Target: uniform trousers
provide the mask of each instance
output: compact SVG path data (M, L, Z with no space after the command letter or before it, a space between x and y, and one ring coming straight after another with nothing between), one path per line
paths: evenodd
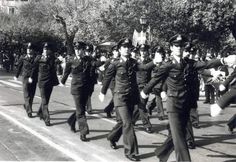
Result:
M78 122L80 133L82 135L90 134L89 133L89 129L85 113L86 109L87 99L88 101L88 96L89 94L84 91L82 93L82 90L79 94L73 95L74 100L76 108L76 119ZM74 119L74 123L75 125L75 121ZM73 114L72 115L73 117Z
M236 128L236 114L234 114L229 120L227 124L230 129L232 129Z
M160 148L157 148L155 151L155 153L158 157L159 158L163 160L163 162L168 160L168 159L170 155L174 150L174 145L172 135L170 130L169 133L168 137ZM188 121L185 133L186 133L186 139L188 142L192 142L195 143L194 138L193 132L192 125L189 119ZM167 125L168 129L170 128L170 125ZM186 154L185 152L184 154Z
M115 107L116 113L117 123L110 133L108 135L107 139L114 142L118 142L123 132L123 137L124 151L125 155L129 155L127 156L133 155L137 155L138 153L138 147L137 140L134 129L132 121L132 117L134 106L134 105L130 104L132 105L127 105L123 106Z
M149 106L150 111L152 111L156 106L157 110L157 113L158 117L165 117L165 115L163 105L162 99L160 95L160 93L155 93L155 97L152 101L151 99L151 102Z
M144 128L151 128L152 126L147 113L146 105L148 101L148 97L147 99L144 99L140 98L140 102L134 107L133 117L134 115L133 119L134 125L139 118L140 117L144 126Z
M104 112L112 113L111 112L113 111L114 107L113 94L114 96L114 88L110 88L112 94L112 98L107 106L105 107Z
M27 113L32 113L32 106L34 97L36 90L37 82L28 83L28 81L23 81L23 88L24 102L25 100L24 106Z
M45 122L49 122L50 121L50 117L49 113L48 106L50 99L51 94L53 89L53 86L48 86L46 87L40 87L39 90L40 88L41 100L41 105L39 110L38 113L41 117L41 114Z

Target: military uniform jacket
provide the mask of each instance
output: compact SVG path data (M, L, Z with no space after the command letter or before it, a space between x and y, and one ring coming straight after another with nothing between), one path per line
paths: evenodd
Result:
M71 93L72 95L76 95L80 93L81 89L82 90L88 91L91 85L91 73L92 64L91 59L87 56L82 57L84 58L71 57L68 61L66 65L64 75L61 80L61 81L64 85L70 73L72 73L71 89Z
M135 60L131 58L126 61L125 61L121 58L111 63L106 71L103 82L103 86L101 90L101 93L106 94L107 90L112 79L115 78L114 99L114 104L116 107L119 106L124 106L129 104L133 104L134 105L139 103L139 91L137 83L136 74L137 70L147 70L151 68L153 68L154 64L152 62L148 64L144 65L139 65L136 60Z
M112 63L116 60L117 60L119 59L110 58L110 59L106 61L104 65L105 72L106 74L106 71L111 63ZM112 78L111 82L110 83L109 88L113 91L114 91L115 85L115 78Z
M34 61L34 70L36 70L37 68L38 74L38 84L39 88L43 88L51 86L55 86L59 84L58 77L57 79L56 66L56 60L55 56L48 57L42 56L44 55L40 55L36 57ZM33 73L31 73L31 78L33 75Z
M151 79L152 69L148 69L150 70L141 70L137 71L137 83L140 90L144 88L144 87ZM145 65L151 62L151 59L147 58L146 58L143 60L139 59L138 62L139 65Z
M162 80L156 84L152 90L153 93L155 94L159 94L163 91L167 91L167 87L168 86L163 87L165 82L166 81ZM156 72L157 74L161 65L162 67L163 63L158 64L156 67L155 66L152 72L152 76L155 76L156 74ZM164 89L165 87L166 89Z
M188 102L192 99L191 87L193 83L192 84L191 74L195 71L201 70L207 68L211 68L222 65L220 60L212 60L208 62L197 62L193 60L187 59L188 60L183 60L179 63L175 60L172 61L160 66L159 70L144 89L143 88L144 93L148 94L156 84L163 80L166 80L167 88L168 103L166 104L169 104L168 108L168 112L184 112L187 110L188 112L191 107L190 104L192 103Z
M16 71L16 75L17 79L22 71L22 76L23 82L27 81L30 76L31 78L31 74L32 74L32 78L34 82L37 82L38 73L37 72L33 67L34 63L35 56L30 57L26 55L22 56L21 56L18 62L17 73ZM34 71L32 70L34 69Z

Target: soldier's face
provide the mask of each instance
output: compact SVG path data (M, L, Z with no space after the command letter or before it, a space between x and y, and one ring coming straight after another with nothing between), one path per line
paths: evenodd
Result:
M130 48L127 46L121 46L119 50L120 54L123 56L129 56L130 54L129 55Z
M32 55L33 54L33 50L28 48L27 49L27 54Z
M171 50L173 55L180 57L184 56L183 55L183 50L184 48L180 46L172 45L171 47L170 45L170 50Z
M83 57L84 55L84 51L81 49L75 49L75 55L78 57Z

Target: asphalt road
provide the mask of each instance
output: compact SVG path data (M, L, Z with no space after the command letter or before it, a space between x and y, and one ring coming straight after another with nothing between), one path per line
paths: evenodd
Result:
M111 98L110 92L106 96L105 102L101 103L98 99L98 96L101 86L96 84L94 95L92 96L93 114L87 116L90 129L90 134L87 136L91 142L81 142L79 138L79 132L73 133L71 132L66 120L75 109L73 99L70 93L70 80L68 80L65 87L55 87L53 91L49 107L52 126L48 127L36 117L36 113L39 107L40 101L39 91L37 89L33 107L33 119L28 118L23 107L23 96L21 80L17 81L13 81L13 74L7 73L0 70L0 161L84 161L105 162L128 161L124 156L123 150L122 137L118 143L119 150L112 150L106 138L108 133L116 123L115 118L111 119L107 119L103 110ZM196 140L197 148L189 151L193 162L206 162L210 161L219 162L236 162L236 134L230 135L227 130L226 122L235 112L236 105L232 105L225 110L219 117L213 118L209 117L209 105L203 104L201 99L199 105L200 123L201 129L194 129ZM156 111L151 117L154 133L150 134L144 132L140 120L135 128L138 141L141 161L148 162L158 161L154 154L154 149L160 146L165 140L167 133L166 129L167 120L163 121L159 121L156 117ZM174 152L168 161L175 161Z

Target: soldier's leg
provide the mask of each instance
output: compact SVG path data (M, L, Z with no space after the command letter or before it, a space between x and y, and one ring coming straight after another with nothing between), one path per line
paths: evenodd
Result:
M123 124L119 111L118 112L119 107L115 107L116 114L116 118L117 124L116 124L108 135L107 138L108 140L114 142L118 142L122 134L122 128Z
M209 86L211 85L205 85L204 89L205 91L205 99L204 103L210 103L210 93Z
M209 86L210 96L210 104L214 104L215 102L215 88L211 85Z
M87 102L88 96L86 93L82 93L81 91L81 93L77 95L73 95L74 101L75 101L76 109L76 117L78 122L80 133L80 134L85 136L85 135L89 134L89 128L87 122L86 116L85 114L85 110L86 108L85 107Z
M140 98L141 101L140 102L138 105L138 109L140 116L141 119L145 129L148 133L151 133L152 132L151 129L152 126L150 121L149 119L149 115L148 117L146 106L148 99L144 99Z
M153 109L156 107L156 98L153 98L147 106L148 111L149 115L153 115L152 114Z
M186 131L186 138L188 146L190 149L195 149L195 145L194 134L191 121L189 119L187 124Z
M71 131L76 132L76 127L75 129L76 121L76 110L74 113L73 112L69 118L68 118L67 122L69 125L71 129Z
M94 89L94 84L93 87L89 87L91 88L89 91L88 98L87 96L86 109L87 113L90 114L92 113L92 106L91 99ZM92 85L91 84L91 86L92 86Z
M51 94L53 89L53 86L48 86L50 87L40 88L42 104L41 103L42 108L42 112L43 118L45 122L45 123L48 127L50 124L50 117L49 113L48 106L50 99Z
M235 116L232 116L229 120L227 124L230 132L232 133L234 128L236 127L236 114L233 115Z
M157 108L157 113L159 120L164 120L165 117L163 105L161 96L159 95L161 94L157 94L155 95L156 97L155 96Z
M24 102L24 107L27 113L28 115L28 113L32 113L32 111L30 105L30 84L24 81L23 82L23 92L24 98L25 104Z
M105 112L107 113L107 117L110 118L112 117L111 114L114 108L114 100L113 102L114 89L111 89L112 97L112 98L107 106L105 107L104 112Z
M163 144L159 148L155 149L155 155L161 160L159 161L165 162L167 161L170 155L174 150L174 146L172 137L170 134Z
M191 108L190 113L190 120L192 124L193 127L198 128L199 128L199 116L198 112L197 107L195 108Z
M31 82L30 89L30 102L29 100L31 112L32 112L32 107L35 94L37 85L37 83L33 82L32 84Z
M137 140L133 126L132 121L132 117L133 113L134 105L130 105L128 106L123 106L118 108L119 113L122 121L123 123L123 129L122 127L123 136L124 152L126 156L130 156L137 155L138 153L138 147Z
M187 144L186 139L186 127L188 119L189 114L173 112L169 112L168 115L170 126L172 136L173 140L176 157L176 160L179 161L187 161L185 162L191 161L191 160Z

